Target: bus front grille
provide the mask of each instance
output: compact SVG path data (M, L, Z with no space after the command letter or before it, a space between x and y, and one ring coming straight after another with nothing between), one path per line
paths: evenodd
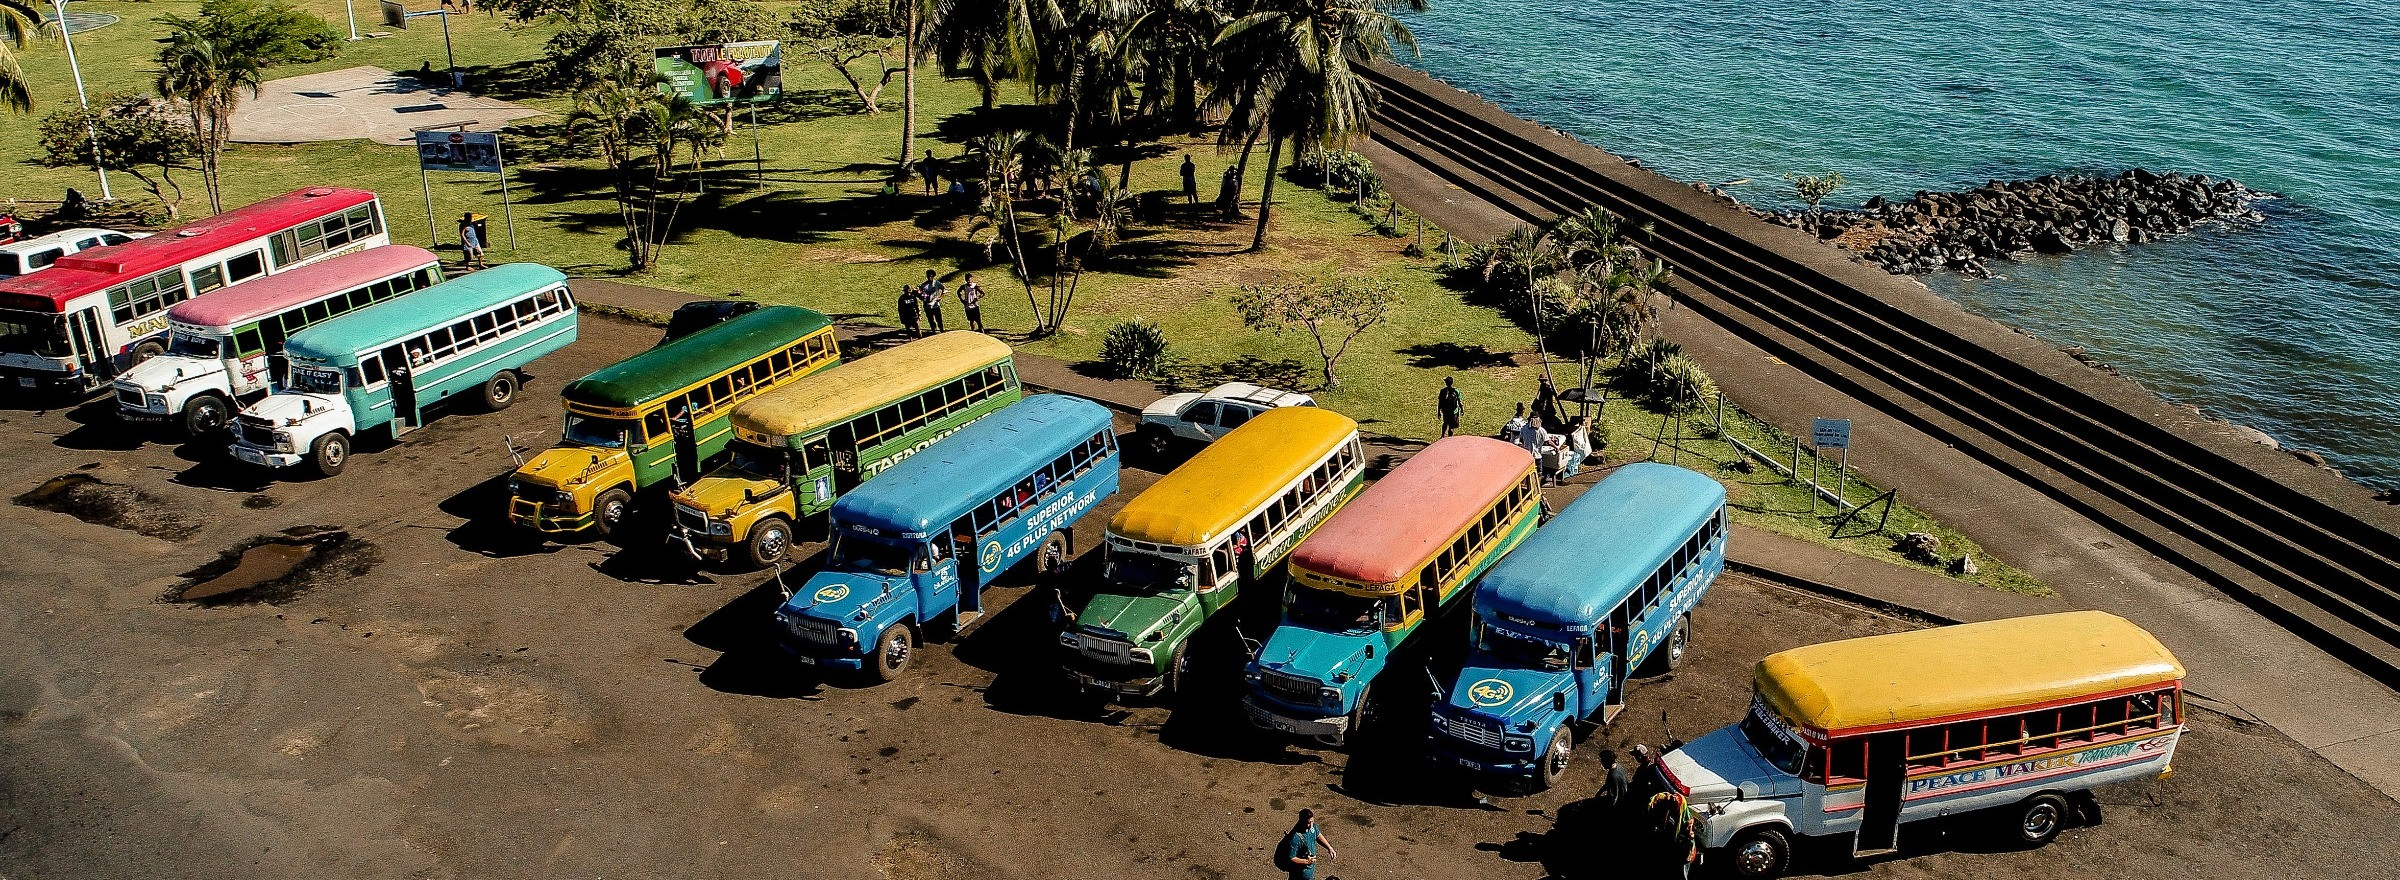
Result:
M1269 669L1262 670L1261 683L1269 694L1291 703L1302 705L1313 705L1319 702L1319 684L1312 678L1292 675Z

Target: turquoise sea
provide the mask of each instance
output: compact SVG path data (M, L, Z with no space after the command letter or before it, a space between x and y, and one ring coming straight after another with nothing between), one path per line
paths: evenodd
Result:
M1423 49L1414 65L1506 108L1683 180L1738 184L1727 191L1762 207L1796 206L1780 174L1840 170L1851 182L1835 204L2070 170L2111 171L2133 166L2228 176L2285 198L2260 204L2269 221L2257 227L2210 226L2181 239L1995 265L2003 277L1981 282L1938 274L1927 282L1970 309L2060 345L2080 345L2160 395L2269 432L2288 446L2320 450L2348 475L2376 485L2400 486L2400 6L2277 0L2189 0L2173 4L2112 0L2059 5L1877 0L1432 0L1432 11L1407 17Z

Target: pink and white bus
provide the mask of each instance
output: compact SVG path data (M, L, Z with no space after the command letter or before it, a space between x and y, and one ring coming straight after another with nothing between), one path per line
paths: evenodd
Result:
M135 421L177 421L185 432L197 438L224 429L243 400L265 393L281 372L284 339L302 329L346 313L442 282L439 257L431 251L407 245L387 245L341 256L179 303L168 310L168 351L124 370L113 383L121 415Z
M127 367L165 350L166 309L194 296L345 253L390 243L379 202L374 192L337 188L312 188L283 195L128 243L83 252L62 259L44 272L0 282L0 385L24 391L90 391Z

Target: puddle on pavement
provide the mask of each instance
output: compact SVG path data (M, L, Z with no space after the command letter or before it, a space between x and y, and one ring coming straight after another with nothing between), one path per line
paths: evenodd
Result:
M301 526L279 533L254 537L220 553L215 560L184 575L185 580L167 592L166 601L211 605L264 603L282 604L326 583L364 575L382 560L379 552L372 543L352 537L346 530L332 527Z
M14 499L18 505L70 515L85 522L131 531L147 536L178 541L189 538L201 528L202 522L170 501L129 486L110 483L86 473L70 473L53 478Z

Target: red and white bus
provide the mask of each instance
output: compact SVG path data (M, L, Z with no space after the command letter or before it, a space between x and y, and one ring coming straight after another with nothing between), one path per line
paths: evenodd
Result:
M88 391L106 382L126 367L165 350L168 308L193 296L337 255L390 243L380 204L374 192L338 188L314 188L290 193L135 241L75 254L34 275L0 281L0 386L26 391Z
M283 372L282 356L285 339L305 328L355 310L440 283L444 279L437 254L408 245L389 245L349 254L236 287L193 298L169 309L170 334L167 352L124 370L113 383L122 416L135 421L177 421L186 433L196 437L223 430L239 407L237 403L265 394Z

